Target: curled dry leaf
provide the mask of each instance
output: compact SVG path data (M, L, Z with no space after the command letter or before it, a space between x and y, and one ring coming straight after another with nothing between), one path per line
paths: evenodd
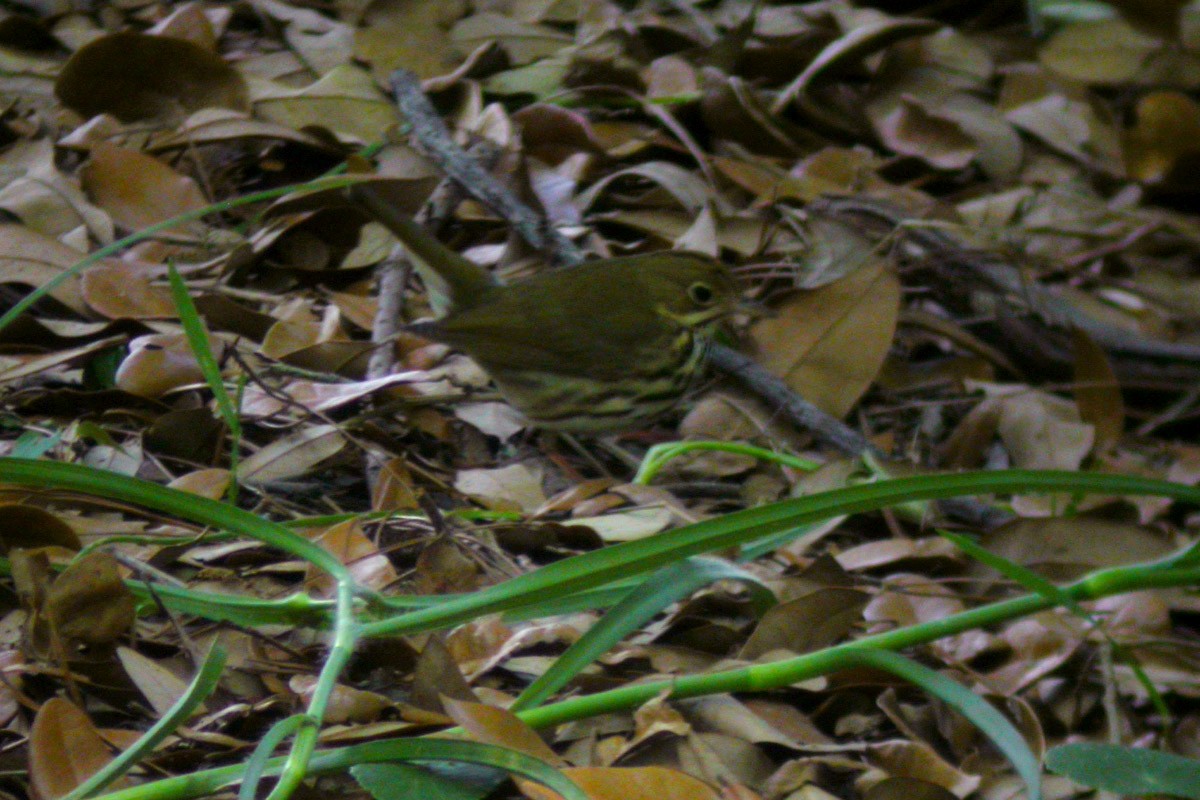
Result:
M36 796L45 800L50 800L64 796L110 762L113 756L89 716L68 700L56 697L45 702L38 711L30 732L29 751L29 777Z
M946 462L951 465L967 466L980 464L997 434L1005 446L1014 467L1036 469L1076 469L1091 450L1095 439L1093 426L1082 421L1076 405L1053 395L1024 387L989 384L976 384L987 387L991 396L969 412L949 438L944 449Z
M77 51L62 68L55 83L55 93L63 103L84 116L108 113L125 122L165 116L176 116L180 110L189 112L210 106L247 110L248 90L239 73L216 54L192 42L181 39L128 32L120 32L98 38Z
M75 560L55 578L46 594L44 614L51 627L68 647L108 646L129 632L135 619L135 602L132 594L121 578L116 559L108 553L93 551Z
M876 119L876 129L884 145L897 153L919 157L941 169L952 170L964 168L977 155L978 145L957 122L907 96L901 96L895 104L885 109L871 108L881 112Z
M229 9L221 8L211 8L211 17L200 3L192 2L185 2L152 27L144 31L149 35L169 37L189 41L209 51L216 51L219 35L232 15ZM220 20L220 33L218 29L217 20Z
M394 584L399 577L387 557L381 554L375 543L363 533L361 519L351 519L328 528L312 540L331 553L349 569L357 584L375 590L382 590ZM333 577L309 565L306 584L324 596L332 596L337 585Z
M60 547L77 553L83 545L74 529L59 516L35 506L20 504L2 504L0 508L0 552L7 553L14 548Z
M945 759L931 746L922 742L895 740L872 745L866 751L867 762L889 776L918 776L923 780L942 787L956 797L965 797L978 789L982 778L956 766ZM868 774L863 775L863 782L868 782L879 776Z
M706 124L715 136L738 144L755 153L771 156L794 158L805 153L814 143L805 130L769 112L764 101L740 77L727 75L715 67L706 67L701 71L702 83L701 110Z
M833 114L813 93L813 89L848 66L857 64L868 56L907 38L925 35L937 30L938 24L930 20L890 18L869 21L850 30L827 46L792 83L779 92L770 111L778 115L793 99L807 113L835 129L854 129L853 121Z
M143 397L156 398L182 386L203 382L204 376L193 354L186 335L180 334L153 334L136 338L129 343L130 352L118 367L115 377L117 387L129 393Z

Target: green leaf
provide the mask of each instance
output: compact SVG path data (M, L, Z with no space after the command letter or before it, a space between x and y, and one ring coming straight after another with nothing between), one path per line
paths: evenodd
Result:
M429 767L407 764L362 764L351 768L350 773L361 786L376 800L476 800L492 792L497 786L496 775L503 777L503 773L489 769L484 774L475 766L473 773L461 777L443 772L441 766ZM460 767L471 767L474 765L454 765Z
M1045 763L1050 770L1088 787L1128 796L1158 794L1200 800L1200 761L1155 750L1091 743L1079 743L1060 746L1048 751Z

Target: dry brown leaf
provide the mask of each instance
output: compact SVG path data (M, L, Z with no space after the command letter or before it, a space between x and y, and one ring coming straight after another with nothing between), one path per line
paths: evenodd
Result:
M106 337L81 346L52 352L42 355L20 356L0 356L0 384L15 382L59 368L76 365L97 354L125 341L124 335Z
M213 19L207 14L201 4L194 2L186 2L173 10L170 14L144 32L150 35L162 36L189 41L209 51L216 51L219 34ZM222 17L226 21L232 16L229 9L215 8L210 9L214 17Z
M893 105L882 107L874 104L868 108L875 115L873 119L878 134L883 144L897 153L921 158L937 168L949 170L961 169L973 160L978 152L978 146L957 121L905 94L898 97Z
M509 466L493 469L472 469L459 471L454 484L456 490L474 497L490 507L499 509L506 508L531 512L541 506L546 500L542 487L543 469L535 464L513 464Z
M421 551L415 564L413 578L417 591L422 594L433 595L460 593L473 591L484 583L480 564L465 553L454 540L444 537L438 537L429 542Z
M926 35L938 29L938 25L930 20L896 18L868 19L866 22L851 29L825 47L790 84L780 91L771 109L772 113L779 114L793 99L807 113L836 128L846 128L846 119L837 117L812 91L823 81L872 54L910 37Z
M85 116L108 113L125 122L174 115L210 106L246 110L248 101L246 84L236 70L217 55L192 42L181 39L128 32L119 32L98 38L77 51L63 67L55 83L55 93L64 104Z
M1120 384L1109 360L1104 351L1084 332L1079 329L1073 329L1074 353L1074 393L1080 419L1094 428L1093 453L1102 454L1114 448L1120 440L1124 429L1125 411Z
M461 53L469 53L485 43L498 42L514 65L525 65L544 57L552 56L573 42L570 36L550 26L524 22L497 13L485 12L470 16L460 21L451 28L450 37Z
M378 477L372 489L371 511L409 511L419 508L418 489L405 459L397 457L389 460L381 465Z
M18 649L6 649L0 652L0 670L4 671L6 680L0 684L0 725L11 725L22 708L21 704L23 687L24 682L22 676L26 663L24 655Z
M1165 84L1170 86L1193 87L1200 84L1200 65L1193 53L1183 48L1170 48L1158 37L1140 31L1124 19L1075 22L1058 30L1040 50L1040 59L1045 66L1067 77L1087 83L1100 84Z
M760 98L740 77L728 75L714 67L705 67L701 72L702 83L701 110L706 124L713 135L725 140L735 142L755 154L791 158L801 155L813 144L812 138L801 128L770 112L764 99Z
M179 387L204 382L204 375L193 353L186 334L154 334L136 338L129 343L129 353L118 367L115 377L116 387L140 397L157 398Z
M1019 620L1004 629L998 638L1008 649L1007 658L1003 664L982 674L983 682L990 692L1006 697L1012 695L1053 672L1074 655L1083 643L1083 621L1073 617L1066 617L1056 612L1047 612Z
M371 66L375 75L383 82L394 69L401 66L414 72L424 79L452 71L459 61L449 31L451 26L467 10L467 3L461 1L430 3L419 0L375 0L367 5L354 33L354 55Z
M924 743L898 740L871 745L867 751L867 761L888 776L916 778L942 787L959 797L967 796L979 786L980 776L968 774L942 758L934 748ZM870 777L859 783L869 783Z
M83 253L21 225L3 223L0 227L0 282L35 287L45 284L84 257ZM50 292L50 296L82 315L86 315L87 307L81 294L79 279L68 279Z
M443 713L443 700L448 697L471 702L478 701L463 675L455 658L440 635L429 636L420 654L413 675L410 699L413 704L421 709Z
M761 619L739 653L740 658L752 660L768 656L778 657L780 651L802 654L833 645L844 638L862 618L862 611L870 597L866 594L852 589L824 588L779 604L771 608Z
M399 579L396 571L386 556L380 553L379 547L363 533L361 520L354 518L333 526L313 538L314 542L331 553L346 566L357 584L373 590L383 590L393 585ZM305 585L324 596L332 597L336 589L336 579L310 564Z
M106 242L113 238L113 224L106 214L88 201L74 176L66 174L57 167L55 143L44 139L19 140L7 146L0 155L0 208L10 212L34 233L43 234L80 249L87 247L87 236Z
M613 767L578 767L564 769L563 774L583 789L592 800L719 800L720 795L709 785L680 771L658 767L621 768ZM540 785L520 779L518 785L523 793L532 800L561 800L561 795Z
M270 393L259 387L251 386L246 390L240 410L244 417L253 419L269 417L287 409L286 398L311 411L322 412L338 409L390 386L403 385L426 379L429 373L409 371L397 373L369 381L354 381L342 383L322 383L297 379Z
M1126 132L1124 144L1125 164L1131 178L1153 186L1176 190L1191 191L1196 186L1200 164L1200 106L1188 96L1179 92L1160 91L1147 94L1137 103L1135 124Z
M369 73L359 68L344 65L335 68L314 83L300 89L295 89L281 85L255 93L254 104L256 115L285 127L300 129L309 126L320 126L339 134L352 136L364 141L371 141L378 137L380 132L401 121L395 107L381 92Z
M1051 581L1065 582L1077 579L1092 570L1153 561L1164 557L1172 551L1171 544L1153 531L1138 525L1110 520L1089 514L1070 517L1018 520L1004 525L985 535L981 542L989 551L1028 568ZM970 571L979 578L992 573L984 567L973 566Z
M385 710L394 707L392 701L380 694L340 684L336 684L331 694L325 717L326 722L333 725L352 723L357 725L375 722ZM302 702L309 703L318 683L317 677L308 675L295 675L289 681L289 688L297 694Z
M446 712L477 741L519 751L557 767L566 767L566 762L551 749L534 730L513 713L494 706L447 697L442 700Z
M65 644L71 647L81 645L109 645L128 633L135 619L135 601L131 592L121 579L116 559L108 553L92 551L74 560L54 580L47 591L44 613L52 628Z
M169 487L214 500L219 500L225 496L230 485L231 475L227 469L219 468L210 468L198 470L182 475L168 483Z
M81 171L82 185L96 203L111 215L115 222L128 230L138 230L208 205L207 200L194 180L177 172L159 159L133 150L98 142L92 146L89 161ZM197 223L189 223L183 227L196 234L202 229ZM176 227L175 234L182 232Z
M178 314L169 289L165 284L161 267L137 262L122 261L97 264L83 273L81 281L82 294L89 307L109 319L164 319L175 318Z
M275 440L242 461L239 476L244 482L261 484L301 476L309 473L316 465L340 452L346 446L346 440L335 425L319 424L304 427L297 431Z
M845 416L871 384L883 363L894 334L899 308L899 281L883 260L862 267L846 278L810 292L794 294L775 310L775 317L756 322L750 333L758 362L783 379L806 399L834 416Z
M89 717L70 701L63 698L51 698L42 705L34 719L29 742L29 776L34 793L42 800L52 800L64 796L111 761L112 755Z
M82 547L82 543L74 528L57 515L35 506L19 504L2 504L0 508L0 552L7 553L14 548L24 548L59 547L78 552Z
M132 648L118 647L117 656L127 675L156 713L161 716L166 714L171 708L188 691L188 682L161 663L148 658ZM203 704L199 704L195 713L202 713L206 710Z
M1029 469L1077 469L1091 450L1094 442L1094 427L1080 420L1079 413L1074 404L1050 394L1037 391L1020 391L1001 400L997 431L1010 456L1014 467Z

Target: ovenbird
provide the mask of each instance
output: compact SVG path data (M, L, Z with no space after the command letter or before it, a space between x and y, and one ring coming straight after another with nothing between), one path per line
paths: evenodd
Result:
M714 323L735 308L740 294L731 274L721 263L703 255L669 252L596 260L577 266L545 271L526 279L503 285L496 283L482 268L445 246L412 219L394 214L376 214L412 254L423 277L442 286L448 300L443 317L407 328L429 339L446 343L470 356L491 376L504 398L541 428L578 432L600 432L627 429L652 420L676 404L703 371L705 351Z

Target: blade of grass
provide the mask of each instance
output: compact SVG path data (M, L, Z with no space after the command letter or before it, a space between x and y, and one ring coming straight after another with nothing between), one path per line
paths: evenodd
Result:
M799 525L810 524L832 516L864 512L909 502L980 493L1088 492L1115 495L1161 495L1200 504L1200 489L1141 477L1094 473L1009 470L918 476L847 487L732 513L722 517L671 530L649 538L623 543L549 564L536 571L440 605L364 625L364 636L389 635L446 627L475 618L483 613L504 612L543 600L596 587L671 564L687 557L743 544ZM1174 558L1195 559L1199 544Z
M208 697L216 687L226 663L227 653L221 645L214 645L207 654L192 682L184 693L161 718L132 745L60 800L82 800L101 790L126 773L142 758L148 754L188 719L204 699Z
M637 629L672 604L690 595L697 590L720 580L732 580L744 583L752 593L759 615L776 602L773 594L753 575L727 562L705 558L691 558L654 573L616 605L554 661L550 668L525 689L510 708L514 712L538 706L628 634Z
M1041 774L1039 761L1015 727L988 702L971 691L937 672L894 652L862 648L856 652L852 649L848 657L860 664L887 671L915 684L950 705L982 731L1009 760L1025 783L1028 796L1031 800L1041 800L1040 782Z
M211 340L206 326L189 294L186 284L172 262L168 266L168 276L172 297L191 350L214 397L218 411L230 433L229 469L230 479L227 499L231 502L236 502L238 487L237 472L242 434L242 429L239 411L225 386L220 367L211 349Z

